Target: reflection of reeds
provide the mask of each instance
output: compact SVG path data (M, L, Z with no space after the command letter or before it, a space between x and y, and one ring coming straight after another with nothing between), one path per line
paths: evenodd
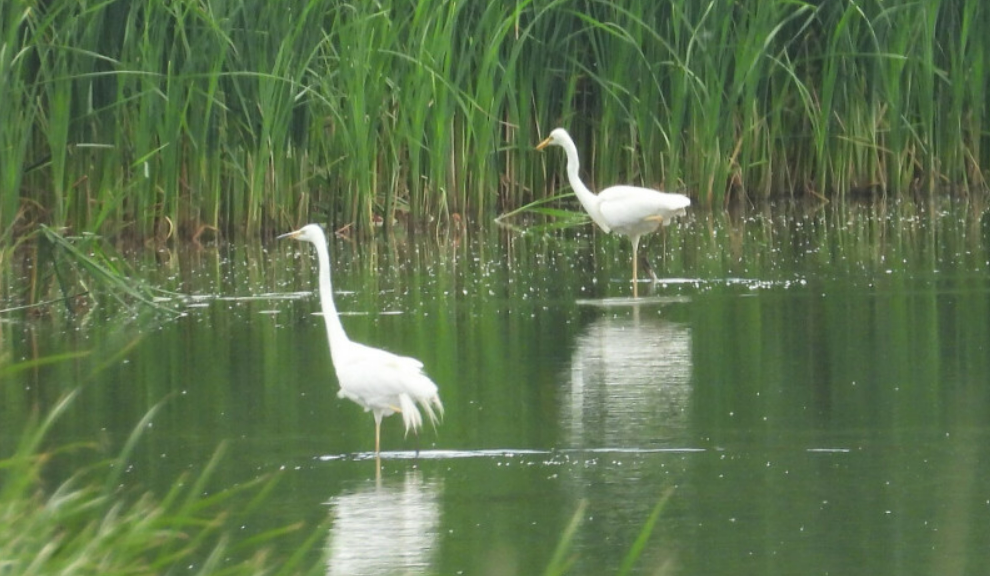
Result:
M269 480L259 480L209 494L207 484L224 450L218 450L197 478L177 477L172 489L159 500L149 494L133 494L121 489L121 476L134 454L142 430L146 429L156 410L150 411L134 430L118 457L101 465L84 468L52 488L43 485L46 469L66 451L77 446L49 452L42 446L53 425L70 410L76 394L70 394L54 405L44 420L29 422L14 453L0 460L0 541L4 541L0 571L6 574L124 574L167 574L177 567L192 574L319 573L320 564L305 556L314 549L321 530L315 531L298 553L292 555L276 570L266 547L285 533L299 530L299 524L262 534L245 543L232 543L228 536L262 500L275 483ZM248 506L231 506L229 501L256 491ZM18 367L14 366L0 367L0 375Z
M687 191L701 204L718 204L732 191L758 198L776 193L833 197L859 191L906 193L940 186L983 187L987 163L987 37L990 12L981 0L895 4L872 1L810 4L783 1L639 2L604 0L541 3L359 2L311 1L290 7L259 0L238 0L205 8L156 0L141 3L107 2L80 10L76 2L11 0L0 13L0 153L0 237L10 238L15 226L37 221L89 231L149 236L167 220L188 238L207 225L228 232L286 229L317 214L339 227L350 223L359 231L400 223L447 222L454 213L477 221L525 205L554 191L560 171L530 149L549 128L566 124L587 152L586 171L592 183L630 182Z

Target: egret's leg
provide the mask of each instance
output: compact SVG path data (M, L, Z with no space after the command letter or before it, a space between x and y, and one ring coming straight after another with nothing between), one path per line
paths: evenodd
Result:
M381 414L376 412L374 415L375 417L375 455L378 456L380 452L380 427L382 418Z
M660 280L656 273L654 266L649 258L648 254L644 254L643 261L644 266L643 267L644 272L647 276L653 283L657 283Z
M638 297L638 283L637 279L638 269L638 250L639 236L631 236L632 250L632 255L633 273L632 277L633 287L633 296L634 298Z

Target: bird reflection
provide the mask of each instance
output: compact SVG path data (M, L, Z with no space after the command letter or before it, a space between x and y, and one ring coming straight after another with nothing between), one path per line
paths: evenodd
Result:
M440 508L440 483L424 481L419 470L410 470L401 478L370 481L354 490L332 498L329 503L333 521L329 537L328 575L430 574L435 572L433 558L438 539Z
M570 380L565 389L565 405L562 410L562 423L573 446L584 448L649 448L681 434L686 426L691 370L691 351L690 330L687 325L661 319L658 306L634 306L608 308L577 337L570 370Z

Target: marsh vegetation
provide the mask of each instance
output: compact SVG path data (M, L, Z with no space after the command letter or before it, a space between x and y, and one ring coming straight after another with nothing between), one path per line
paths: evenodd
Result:
M558 161L531 151L553 126L566 125L578 141L590 183L627 181L687 193L697 205L720 207L726 198L810 197L829 200L864 193L913 199L985 189L990 150L987 120L990 10L982 0L911 2L672 1L647 3L606 0L495 3L313 0L287 7L262 0L215 2L79 2L12 0L0 8L0 154L0 234L6 242L40 222L77 231L136 237L281 232L314 219L363 232L398 221L413 227L445 226L451 219L481 221L554 194L562 184Z

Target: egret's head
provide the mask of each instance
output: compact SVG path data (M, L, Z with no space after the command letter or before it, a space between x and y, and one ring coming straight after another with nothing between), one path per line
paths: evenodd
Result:
M280 239L287 238L300 241L304 241L316 244L326 243L325 236L322 227L318 224L309 224L297 230L281 235L276 238Z
M563 143L570 140L569 134L562 128L555 128L546 139L536 146L536 150L541 150L551 145L563 146Z

